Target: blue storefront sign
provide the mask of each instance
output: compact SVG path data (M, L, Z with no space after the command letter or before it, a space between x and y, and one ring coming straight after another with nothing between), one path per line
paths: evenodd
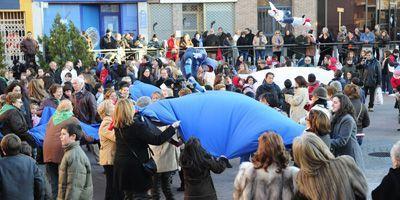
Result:
M98 1L90 0L71 0L67 1L63 0L36 0L39 1L43 1L48 2L48 7L44 9L44 34L49 35L55 16L59 13L64 23L72 21L77 28L90 34L94 40L95 48L98 48L99 40L105 33L108 28L114 33L131 33L138 34L138 9L137 2L142 2L142 0L102 0ZM143 14L147 16L147 13Z

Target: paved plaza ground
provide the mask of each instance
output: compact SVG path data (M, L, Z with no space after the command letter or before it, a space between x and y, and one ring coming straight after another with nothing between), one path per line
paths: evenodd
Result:
M366 135L362 147L365 165L365 173L368 183L371 192L381 181L383 177L387 172L391 165L390 157L374 157L369 155L370 153L379 152L389 152L392 145L398 140L400 140L400 133L395 129L400 128L397 121L397 111L393 108L394 104L394 101L392 97L385 97L384 105L374 107L376 112L370 113L371 122L371 126L365 130ZM232 199L233 182L238 170L239 164L239 160L237 159L231 160L233 168L227 170L223 173L219 175L213 175L214 183L219 199L224 200ZM104 200L105 184L105 176L102 167L96 164L93 158L92 154L88 153L92 163L93 169L94 197L95 200ZM179 176L176 174L173 181L173 190L177 200L183 199L183 193L175 191L179 186Z

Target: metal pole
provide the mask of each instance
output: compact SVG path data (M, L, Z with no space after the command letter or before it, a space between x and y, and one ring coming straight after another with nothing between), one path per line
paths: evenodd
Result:
M328 15L328 0L325 0L325 27L328 27L328 19L327 21Z
M365 32L365 27L367 27L368 17L368 0L365 0L365 23L364 30Z

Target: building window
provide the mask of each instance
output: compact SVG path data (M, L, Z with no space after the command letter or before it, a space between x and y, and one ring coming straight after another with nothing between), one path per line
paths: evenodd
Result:
M119 4L111 4L107 5L101 5L100 8L101 12L105 12L118 13L119 11Z
M196 32L202 32L203 30L203 4L182 4L182 14L183 20L182 25L183 23L183 33L187 33L188 34L192 37Z

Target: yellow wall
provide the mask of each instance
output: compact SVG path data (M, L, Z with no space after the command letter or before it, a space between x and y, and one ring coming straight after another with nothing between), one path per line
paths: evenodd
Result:
M33 26L32 21L33 23L32 14L32 0L20 0L20 10L25 12L25 28L26 32L31 31L33 34Z

